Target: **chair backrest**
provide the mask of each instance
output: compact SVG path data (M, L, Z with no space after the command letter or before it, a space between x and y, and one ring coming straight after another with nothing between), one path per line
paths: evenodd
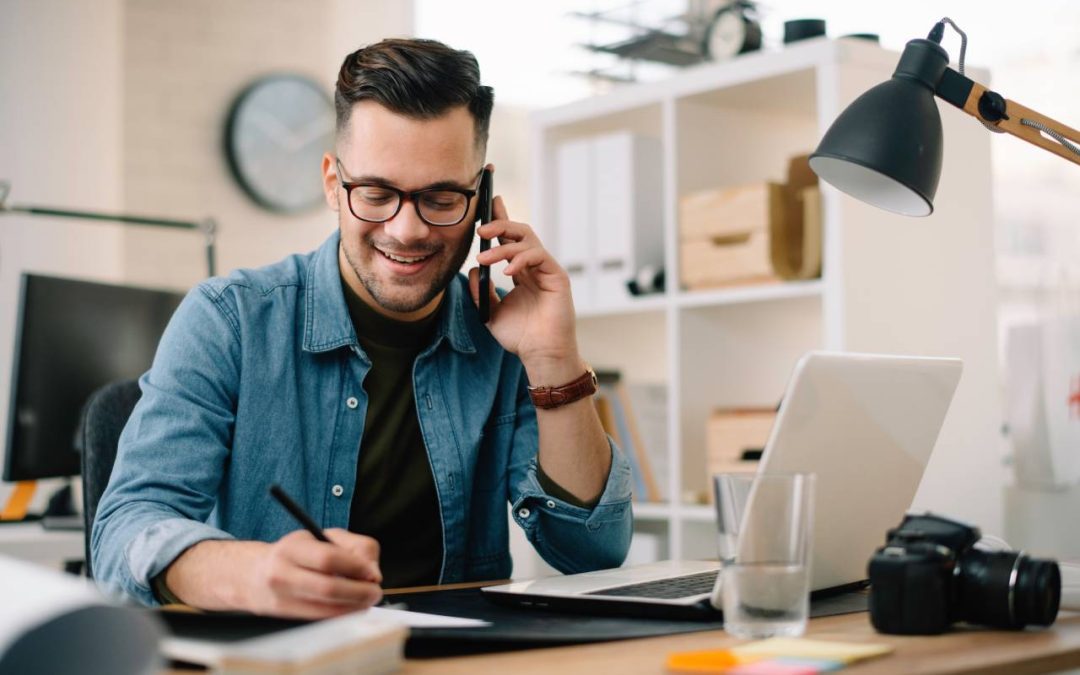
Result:
M81 453L81 473L83 492L83 513L85 529L85 571L87 577L92 578L90 547L91 529L100 499L108 483L116 457L120 435L141 395L137 380L126 380L107 384L94 392L83 407L75 442L76 447Z

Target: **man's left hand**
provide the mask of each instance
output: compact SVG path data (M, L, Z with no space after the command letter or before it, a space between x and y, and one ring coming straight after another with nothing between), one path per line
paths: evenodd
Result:
M477 255L478 264L489 265L503 261L508 263L504 273L512 278L515 287L500 300L491 284L491 318L487 326L503 348L517 355L530 372L544 378L543 373L563 371L569 364L573 371L580 368L575 331L575 316L568 275L547 250L529 225L511 221L501 196L493 201L493 221L478 228L479 236L486 239L498 239L498 245ZM478 301L478 268L469 271L470 288L474 302ZM562 380L549 382L541 381L537 384L561 384Z

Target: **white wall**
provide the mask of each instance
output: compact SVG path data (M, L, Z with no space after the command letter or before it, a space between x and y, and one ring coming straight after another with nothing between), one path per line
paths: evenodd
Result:
M100 0L90 3L55 0L8 0L0 4L0 181L11 181L12 191L8 204L118 210L122 203L123 187L120 168L122 121L122 3L118 0ZM122 274L120 229L116 226L8 214L0 216L0 429L6 438L19 276L24 271L98 279L119 279ZM10 485L0 483L0 504L7 498Z

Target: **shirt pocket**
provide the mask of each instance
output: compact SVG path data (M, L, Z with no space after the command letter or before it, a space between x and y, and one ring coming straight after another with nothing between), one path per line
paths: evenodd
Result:
M475 488L482 491L492 491L506 486L506 475L517 415L513 411L490 418L481 431L478 447L474 481Z

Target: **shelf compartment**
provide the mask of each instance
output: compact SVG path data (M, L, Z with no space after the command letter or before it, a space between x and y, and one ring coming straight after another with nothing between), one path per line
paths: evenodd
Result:
M678 312L679 342L675 347L679 363L678 381L682 383L679 416L682 456L680 476L682 489L705 495L712 487L708 484L706 436L707 421L714 409L773 408L780 402L795 364L805 352L824 348L824 324L820 291L806 295L776 298L771 302L708 305L680 308Z
M609 314L601 314L577 319L576 328L580 355L597 370L618 370L625 382L656 383L668 383L668 348L666 312L661 305L651 305L647 311L631 313L613 312Z
M674 103L677 182L675 200L697 191L784 180L789 160L792 156L811 152L819 139L820 127L817 115L817 75L813 67L791 73L676 99Z

